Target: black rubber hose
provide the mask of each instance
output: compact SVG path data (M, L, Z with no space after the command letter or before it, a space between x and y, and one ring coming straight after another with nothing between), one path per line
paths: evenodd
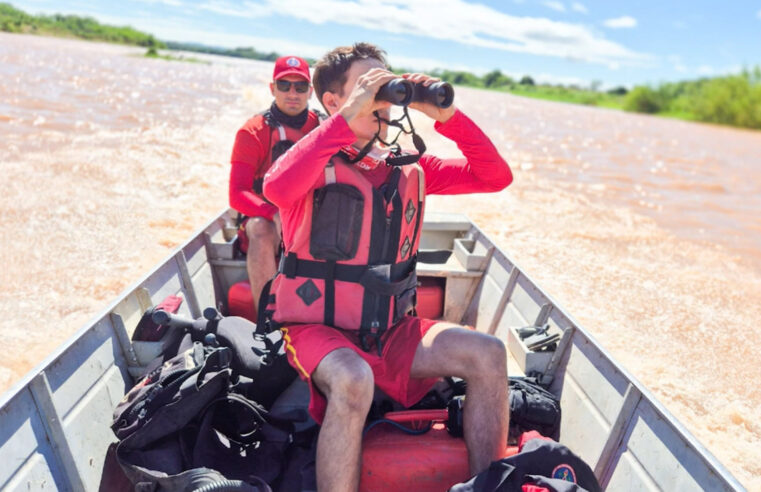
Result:
M262 489L240 480L222 480L207 484L199 488L193 490L192 492L264 492L270 488Z

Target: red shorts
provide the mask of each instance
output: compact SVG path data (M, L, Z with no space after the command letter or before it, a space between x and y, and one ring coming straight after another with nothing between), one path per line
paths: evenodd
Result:
M237 231L238 243L238 248L243 254L247 253L249 242L246 232L245 227L247 222L251 217L244 217L239 226Z
M351 348L371 366L376 386L389 396L405 407L415 404L429 391L438 378L419 379L410 377L411 366L419 343L423 336L438 321L406 316L382 335L383 344L382 355L378 357L377 350L373 343L370 352L363 351L359 345L358 333L342 330L319 324L304 324L282 327L286 344L286 351L289 362L297 371L302 379L309 383L311 396L309 408L310 415L321 424L325 414L327 402L324 396L314 385L311 380L311 375L323 358L332 351L341 348Z

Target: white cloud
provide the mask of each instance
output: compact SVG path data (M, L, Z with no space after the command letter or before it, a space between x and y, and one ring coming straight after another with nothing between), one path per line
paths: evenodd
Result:
M138 2L150 4L162 4L174 7L179 7L183 5L181 1L179 0L132 0Z
M554 57L605 65L617 64L641 66L653 60L651 56L633 51L618 43L608 40L597 32L583 25L557 21L544 18L511 16L481 4L469 3L462 0L421 0L413 2L401 0L262 0L237 2L214 0L203 4L200 8L235 17L268 17L274 15L318 25L331 24L347 25L397 35L411 35L454 42L476 47L528 54Z
M571 7L573 11L579 12L584 14L588 13L588 10L586 6L578 2L574 2Z
M249 18L259 18L266 17L272 14L272 12L261 9L255 9L243 8L238 4L233 4L223 1L211 0L197 7L201 10L209 11L217 14L234 17Z
M607 19L603 23L606 27L615 29L622 28L633 28L637 26L637 20L630 16L620 16L622 17Z
M262 51L293 52L317 58L333 46L320 46L320 40L303 28L301 32L290 31L281 38L258 37L226 31L211 19L203 25L200 19L208 19L213 13L230 17L266 19L275 16L316 25L351 26L395 36L415 36L457 43L471 47L558 58L602 65L613 68L620 66L651 66L654 60L653 56L635 51L608 39L596 29L581 24L551 20L547 18L512 16L485 5L463 0L313 0L206 0L196 3L179 0L141 0L146 2L177 3L177 19L141 16L134 10L128 15L111 16L89 11L101 20L119 25L127 24L152 33L162 40L189 41L218 46L253 46ZM399 59L390 59L393 65L405 65ZM186 16L198 13L202 14L192 21ZM22 3L37 3L33 0L17 0Z
M560 12L565 12L566 10L565 6L562 2L551 0L552 1L547 1L543 2L544 5L549 8Z
M709 65L702 65L698 67L697 72L700 75L711 75L715 74L715 71L713 67Z
M682 58L678 55L669 55L667 58L670 63L671 63L673 68L676 72L683 73L687 72L687 67L683 63Z

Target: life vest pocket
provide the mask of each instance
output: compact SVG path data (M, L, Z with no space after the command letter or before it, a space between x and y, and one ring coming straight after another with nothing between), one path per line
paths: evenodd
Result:
M310 255L316 259L337 261L353 259L356 255L362 230L362 222L364 210L364 197L361 191L354 186L342 183L332 183L314 191L310 245Z

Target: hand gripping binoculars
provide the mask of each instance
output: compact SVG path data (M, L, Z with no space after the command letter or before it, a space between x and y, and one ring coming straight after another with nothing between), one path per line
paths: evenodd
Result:
M404 78L398 78L392 80L380 87L376 96L376 100L380 100L387 101L395 105L406 106L413 102L425 102L430 103L440 108L447 108L453 103L454 95L454 91L451 85L446 82L436 82L426 87L421 83L416 84Z

